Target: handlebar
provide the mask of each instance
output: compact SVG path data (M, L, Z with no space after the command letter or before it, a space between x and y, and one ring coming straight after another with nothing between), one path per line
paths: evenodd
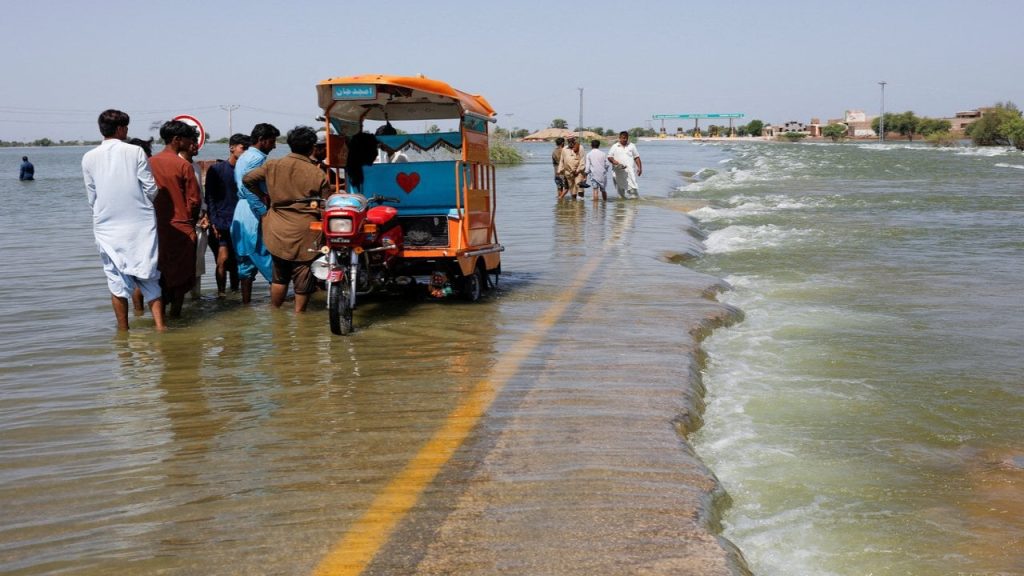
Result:
M324 198L320 197L306 197L302 198L282 201L272 203L271 208L278 208L290 206L296 204L306 204L315 209L322 206ZM399 198L376 195L367 198L367 204L378 204L389 203L398 204L402 202Z

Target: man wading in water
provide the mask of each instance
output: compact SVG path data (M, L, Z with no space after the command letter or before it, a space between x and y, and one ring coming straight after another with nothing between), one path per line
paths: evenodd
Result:
M620 197L625 198L631 197L639 198L637 180L643 171L640 157L635 145L629 142L629 133L623 130L619 135L619 141L610 147L607 157L613 168L613 180Z
M158 190L143 149L123 142L128 133L129 115L117 110L107 110L98 117L99 129L104 138L100 146L86 153L81 161L89 205L93 211L94 235L106 275L113 308L119 330L128 330L128 301L135 287L139 287L150 308L157 331L165 330L158 263L158 244L154 203Z

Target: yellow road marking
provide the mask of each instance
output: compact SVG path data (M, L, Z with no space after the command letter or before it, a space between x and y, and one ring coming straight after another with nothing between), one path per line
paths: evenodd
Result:
M447 418L445 423L421 449L402 471L391 480L378 495L364 514L333 547L314 570L314 576L352 576L361 574L388 539L398 524L419 499L423 492L466 439L501 390L518 371L523 362L541 343L548 333L562 317L584 283L590 279L614 243L610 239L604 245L601 254L592 258L577 274L568 290L563 290L557 299L536 322L533 330L500 359L492 371L491 377L478 382L466 397ZM622 230L631 225L632 217L626 217L611 236L617 239Z

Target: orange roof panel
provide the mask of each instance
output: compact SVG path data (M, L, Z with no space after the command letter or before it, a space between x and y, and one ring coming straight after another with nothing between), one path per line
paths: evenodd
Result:
M317 83L318 102L322 110L330 111L330 116L351 121L363 119L382 120L386 117L395 120L413 120L460 117L464 112L488 118L494 117L495 111L483 96L460 91L444 82L422 76L402 76L371 74L354 76L329 78ZM346 94L340 98L337 94ZM351 88L347 92L344 87Z

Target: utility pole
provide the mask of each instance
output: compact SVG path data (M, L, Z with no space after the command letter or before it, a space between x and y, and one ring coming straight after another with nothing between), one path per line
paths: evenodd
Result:
M885 108L884 106L885 102L884 97L884 89L887 82L883 81L878 82L881 88L881 113L879 119L879 141L883 143L885 139L884 120L884 112Z
M220 105L220 108L228 112L228 138L234 134L232 128L232 111L238 109L241 105L234 104L230 105Z
M507 128L509 136L509 144L511 145L513 141L512 132L513 130L511 124L511 118L515 113L505 113L504 115L506 116L508 124Z
M578 132L577 136L579 141L582 141L583 121L583 114L582 110L583 104L583 92L584 88L578 88L579 92L579 109Z

